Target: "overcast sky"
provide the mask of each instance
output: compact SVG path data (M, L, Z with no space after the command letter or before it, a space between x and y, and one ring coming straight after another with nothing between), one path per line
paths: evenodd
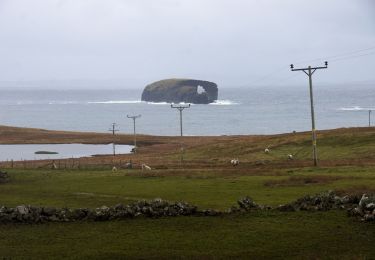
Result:
M113 82L125 87L137 88L156 80L175 77L203 79L213 81L222 86L250 86L306 83L304 75L289 71L289 63L304 61L295 66L319 65L328 57L332 56L328 70L321 71L315 76L317 84L340 84L356 82L375 83L375 1L369 0L161 0L0 0L0 81L61 81Z

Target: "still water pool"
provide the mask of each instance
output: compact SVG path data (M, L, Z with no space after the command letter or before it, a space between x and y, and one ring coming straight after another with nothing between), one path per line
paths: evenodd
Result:
M85 157L89 157L95 155L104 155L113 154L113 144L15 144L13 145L0 145L0 161L21 160L32 160L55 159L74 158ZM125 154L130 153L133 146L127 145L116 145L116 154ZM40 151L43 154L39 154Z

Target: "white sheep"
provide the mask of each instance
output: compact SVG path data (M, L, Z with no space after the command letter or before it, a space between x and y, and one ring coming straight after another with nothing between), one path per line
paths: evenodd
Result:
M239 165L239 159L233 159L229 162L231 162L232 166L234 166L234 167L238 165Z
M141 166L142 167L142 171L145 170L149 170L147 171L151 170L151 167L143 163Z
M112 167L112 172L117 172L117 167L115 166Z
M294 158L292 154L288 154L288 156L287 156L289 160L293 160Z
M267 155L270 151L267 147L264 151Z

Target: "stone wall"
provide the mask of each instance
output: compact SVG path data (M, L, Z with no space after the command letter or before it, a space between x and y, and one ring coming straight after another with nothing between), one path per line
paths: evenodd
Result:
M161 199L156 199L149 201L142 200L128 205L119 204L112 207L103 206L95 209L84 208L72 209L68 208L38 207L27 205L22 205L12 208L0 206L0 223L32 223L55 222L92 221L104 221L124 219L139 217L148 217L152 218L180 216L216 216L224 214L233 214L244 213L254 211L266 211L270 210L285 211L327 211L333 209L340 209L347 210L349 216L354 216L359 218L364 221L375 221L375 195L349 196L338 196L333 192L325 192L311 196L306 196L288 204L283 205L273 208L269 206L256 204L249 196L238 200L237 205L232 207L225 211L219 211L211 209L200 210L195 206L185 202L176 202L172 203Z

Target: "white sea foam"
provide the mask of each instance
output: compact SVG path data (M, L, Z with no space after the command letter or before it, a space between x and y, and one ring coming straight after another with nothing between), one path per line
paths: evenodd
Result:
M164 102L146 102L147 104L154 105L170 105L170 103Z
M225 106L232 105L237 105L241 104L230 100L215 100L214 102L209 104L210 105L221 105Z
M135 104L142 103L142 101L138 100L112 100L108 101L92 101L86 102L89 104Z
M76 101L52 101L47 103L50 105L61 105L74 104L78 104L78 102Z
M371 110L375 110L375 108L364 107L356 106L352 106L350 107L343 107L338 109L338 110L343 111L356 111Z

